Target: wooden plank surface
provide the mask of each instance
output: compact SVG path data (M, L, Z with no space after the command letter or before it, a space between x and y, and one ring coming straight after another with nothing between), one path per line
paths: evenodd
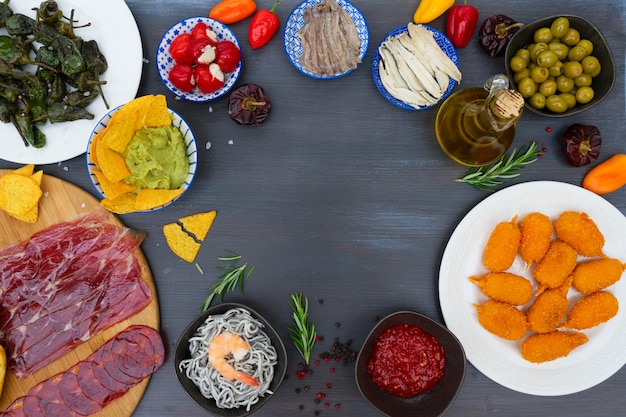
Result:
M45 174L41 185L43 194L39 204L39 220L33 224L21 222L0 211L0 247L27 239L34 233L50 226L88 212L99 206L98 200L80 188L65 181ZM143 324L159 330L159 318L158 301L155 285L149 268L141 250L137 249L136 254L139 258L142 269L142 278L148 285L153 295L153 299L144 310L96 335L67 354L36 373L20 380L12 372L8 372L0 402L0 410L4 410L13 400L26 394L31 387L55 374L65 371L79 361L87 357L113 336L130 325ZM150 380L146 379L121 397L93 416L130 416L139 402ZM112 222L120 226L124 226L117 217L112 217ZM0 170L0 176L6 174L9 170Z

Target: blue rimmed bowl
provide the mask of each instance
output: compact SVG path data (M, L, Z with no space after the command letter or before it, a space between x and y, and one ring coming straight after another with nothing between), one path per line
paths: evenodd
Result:
M224 74L225 78L223 86L219 89L208 94L201 91L197 88L190 92L183 91L174 86L170 81L168 75L175 62L170 53L169 48L172 42L178 35L191 32L195 25L202 22L215 32L219 41L226 40L233 42L241 52L240 45L234 33L225 25L215 20L205 17L191 17L182 20L176 23L163 35L156 52L156 62L157 70L162 81L167 88L177 96L185 100L197 102L204 102L214 100L226 94L235 84L240 74L242 66L242 58L234 71Z
M190 127L184 119L176 112L168 108L168 111L172 119L172 126L176 127L182 133L185 144L186 152L189 162L189 167L186 179L181 186L184 191L177 198L166 204L142 212L150 212L159 210L170 205L182 197L190 186L195 176L198 162L198 151L195 137ZM95 136L107 127L113 116L123 105L121 105L110 111L98 122L92 131L87 144L86 157L87 170L92 183L99 195L103 198L105 197L103 189L95 173L97 168L92 155L92 142Z
M347 75L355 69L351 68L339 74L329 75L322 75L314 73L305 68L300 62L300 57L302 53L302 44L300 39L298 33L304 25L303 13L310 7L312 7L321 2L321 0L305 0L298 4L294 9L286 21L283 34L284 49L288 59L293 66L301 73L315 79L325 80L338 78ZM346 0L337 0L337 4L345 10L350 16L354 22L360 39L359 59L363 60L367 51L369 40L369 30L365 18L358 8Z

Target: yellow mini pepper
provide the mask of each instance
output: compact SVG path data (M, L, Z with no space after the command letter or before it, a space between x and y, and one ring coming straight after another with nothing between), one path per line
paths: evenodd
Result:
M413 19L416 24L423 24L428 23L434 20L440 16L453 6L456 0L421 0L419 5L414 14L414 18Z

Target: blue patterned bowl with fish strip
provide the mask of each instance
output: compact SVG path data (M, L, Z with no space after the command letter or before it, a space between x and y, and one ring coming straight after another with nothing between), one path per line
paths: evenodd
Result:
M305 0L296 6L286 21L283 35L284 49L288 59L295 68L303 74L312 78L324 80L339 78L348 74L355 69L351 68L339 74L327 75L318 74L310 71L301 64L300 59L303 52L302 42L298 34L300 30L304 25L304 13L308 8L313 7L323 0ZM336 0L337 4L345 10L354 22L360 39L359 58L361 61L365 56L369 42L369 29L364 16L353 4L346 0Z

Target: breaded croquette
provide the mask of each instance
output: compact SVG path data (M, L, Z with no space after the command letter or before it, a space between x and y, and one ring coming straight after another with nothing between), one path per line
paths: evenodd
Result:
M518 340L522 338L528 329L528 325L525 314L514 306L493 300L489 300L481 305L474 304L478 314L478 321L486 330L502 338L509 340Z
M563 285L576 266L577 262L577 251L565 242L558 240L553 240L546 254L536 265L533 271L533 276L540 287L539 292L546 288L556 288Z
M606 240L593 220L585 212L565 211L559 215L554 224L555 231L558 238L571 246L580 254L587 257L602 256L603 254L602 249Z
M605 288L617 282L621 277L626 266L620 260L612 258L601 258L579 263L573 271L573 287L578 291L584 294L590 294Z
M494 300L499 301L513 305L523 305L530 301L532 297L533 291L531 282L522 276L506 272L489 272L481 277L477 276L470 277L470 281L476 284L486 296Z
M521 235L517 222L517 215L511 221L498 223L491 233L484 250L483 262L485 267L491 271L503 271L511 267L514 261L518 251Z
M567 296L571 281L571 277L561 287L545 290L537 296L527 311L527 320L531 331L535 333L547 333L556 330L568 311L569 303Z
M543 258L547 252L550 245L553 232L553 227L552 222L549 217L542 213L536 212L532 212L523 217L519 225L521 236L519 248L519 254L529 267L533 262L537 262Z
M521 354L523 358L530 362L537 363L541 363L554 360L568 355L573 349L586 343L590 339L583 333L574 333L554 331L549 333L534 334L525 339L521 345Z
M611 319L617 314L619 306L617 298L611 293L604 291L599 291L582 298L575 303L568 314L565 322L561 327L569 329L573 329L580 330L592 328Z

